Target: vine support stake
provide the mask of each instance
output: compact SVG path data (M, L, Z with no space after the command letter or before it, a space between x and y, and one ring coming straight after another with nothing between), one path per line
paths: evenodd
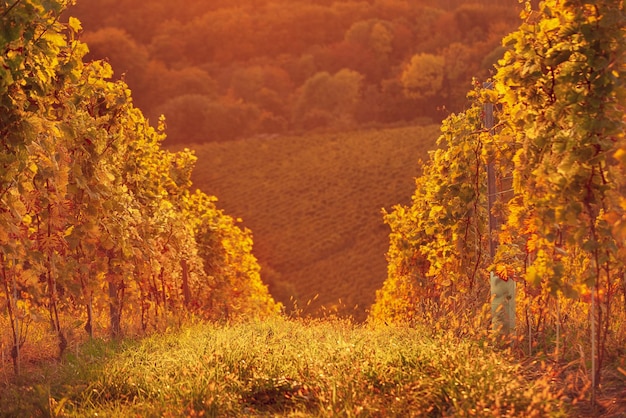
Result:
M515 299L516 285L514 280L504 280L497 275L494 271L489 271L490 284L492 325L492 329L501 336L504 340L510 340L515 331ZM495 204L497 195L496 183L495 162L491 158L487 164L486 168L487 174L487 191L488 197L487 201L488 209L489 231L489 248L492 261L495 256L498 244L497 239L497 231L499 227L498 219L493 212L493 208ZM494 123L494 115L493 110L495 106L491 103L484 103L484 127L488 130L490 135L493 135ZM487 89L493 89L493 82L487 82L482 85Z

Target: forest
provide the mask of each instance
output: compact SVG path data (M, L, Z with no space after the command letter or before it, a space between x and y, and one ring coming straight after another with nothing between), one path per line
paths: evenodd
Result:
M550 0L522 5L516 27L500 38L497 64L466 88L465 105L455 104L445 75L427 70L447 64L439 49L412 51L395 73L398 92L421 106L420 117L430 117L426 103L452 110L440 123L436 148L426 154L410 198L382 211L388 230L387 276L362 324L331 311L317 318L305 317L296 309L288 313L269 291L253 249L252 232L218 206L216 197L195 188L190 178L199 157L187 147L194 139L173 136L179 147L164 146L176 119L144 113L127 76L117 76L110 62L89 57L89 17L74 18L71 0L6 0L0 2L0 386L0 416L493 416L623 416L626 411L626 192L626 12L623 0ZM212 63L232 63L231 77L198 59L197 79L213 80L215 109L250 107L253 121L258 105L239 97L232 86L235 66L255 61L256 39L272 40L234 30L233 52L221 51L219 23L255 25L265 9L280 17L276 2L258 0L243 4L214 2L207 12L199 5L176 13L155 3L146 9L180 29L222 13L209 27L216 31L201 42ZM289 95L292 112L285 131L318 128L301 124L305 118L335 118L325 128L354 129L358 121L331 92L353 104L366 102L367 75L351 68L309 73ZM340 17L375 8L378 19L396 23L390 10L439 10L452 34L464 9L497 11L501 2L475 8L449 1L442 6L385 0L369 2L308 2L284 11L307 14L293 30L320 47L318 23L323 22L351 46ZM157 32L130 30L122 39L155 43ZM390 27L378 21L357 26L372 38ZM365 130L348 135L313 136L321 142L352 141ZM295 54L308 47L281 38L280 48ZM183 53L173 59L195 63L182 44L168 52ZM430 130L386 129L383 137ZM142 9L129 6L117 16L122 21ZM259 135L267 132L250 130L241 135ZM269 49L263 57L281 57Z
M326 1L291 0L190 2L183 7L170 1L95 0L79 2L70 12L82 21L85 29L82 38L89 46L88 59L106 59L113 67L116 78L123 78L132 90L134 102L152 122L162 114L167 117L168 143L218 141L255 135L328 129L343 130L365 125L376 126L413 123L438 123L450 113L462 110L466 102L465 95L473 77L484 79L504 52L499 40L517 25L520 6L516 0L466 2L462 1L352 0Z

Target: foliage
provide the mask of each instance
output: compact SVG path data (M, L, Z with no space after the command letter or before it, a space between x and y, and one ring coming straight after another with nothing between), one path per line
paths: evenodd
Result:
M218 138L224 140L230 140L250 133L250 128L247 124L248 120L257 118L260 112L257 106L251 104L236 102L223 103L202 94L179 95L166 101L159 110L167 116L167 124L168 136L170 132L186 144L203 142L203 138Z
M487 134L482 128L480 96L480 89L476 89L471 96L475 99L474 105L464 113L449 116L441 127L441 135L438 140L439 149L430 153L429 160L423 166L423 174L416 181L416 187L411 206L397 205L391 213L385 213L385 221L391 228L389 249L387 254L388 264L388 279L379 291L371 315L374 320L391 321L412 321L423 316L426 311L434 308L442 313L459 303L468 303L485 292L485 282L480 280L485 274L489 261L485 255L488 238L486 216L485 162Z
M295 107L296 119L302 124L305 129L313 129L319 126L330 125L344 125L352 119L355 107L360 98L361 86L363 77L357 72L347 69L343 69L333 75L326 72L317 73L304 83L301 96ZM327 115L327 121L320 123L316 123L314 115L322 112Z
M431 99L439 95L443 87L444 71L444 61L443 57L430 54L421 53L413 56L402 74L401 79L406 96L427 99Z
M167 0L154 0L149 3L132 0L91 0L79 2L70 12L85 22L85 40L92 46L90 57L110 60L118 77L122 77L131 87L136 104L154 121L163 112L170 124L181 127L168 133L168 142L186 144L191 139L198 142L227 140L254 134L296 131L316 126L337 125L354 129L371 122L390 124L410 122L421 117L441 119L443 115L437 108L460 111L464 105L465 87L472 77L486 77L493 68L493 59L482 65L485 58L496 52L500 39L515 27L520 6L516 0L476 1L469 5L459 1L442 2L397 0L369 2L350 0L312 2L300 0L224 1L200 2L181 7ZM332 76L345 69L358 74L362 89L377 92L376 106L368 106L368 117L354 119L353 106L342 106L329 110L326 99L316 102L308 90L311 79L326 73ZM432 90L428 101L408 98L385 86L401 82L403 70L418 54L427 54L436 62L435 69L446 75L443 84ZM211 113L223 115L226 120L238 120L238 124L227 124L228 130L196 130L195 125L186 129L185 114L188 102L176 98L191 94L204 95L223 110L213 109ZM240 120L233 100L243 108L256 107L257 111ZM196 80L194 90L180 80L192 71ZM423 76L417 73L413 79L417 83Z
M10 386L0 397L0 407L5 411L29 416L41 404L44 412L66 416L199 416L451 416L564 416L564 410L548 369L537 372L514 363L509 357L486 344L480 345L448 335L434 335L421 328L366 327L335 319L311 321L275 319L269 321L234 324L228 326L194 325L176 332L113 345L94 340L78 349L44 382L33 380Z
M0 165L0 279L11 327L11 353L17 373L19 369L19 351L25 341L25 324L46 314L57 336L60 353L67 347L66 329L61 312L71 312L82 317L89 333L94 332L94 310L109 306L109 331L116 336L132 324L163 326L169 315L179 317L194 301L193 286L204 290L209 283L198 249L195 232L186 225L200 218L200 225L208 231L217 230L217 242L212 251L225 251L230 257L220 258L211 277L213 284L233 281L223 270L235 269L239 283L250 283L250 288L242 297L235 286L223 295L226 304L250 300L253 306L241 315L269 314L279 309L260 282L256 261L252 255L250 238L229 217L211 205L195 207L191 204L190 176L196 158L188 149L172 154L159 146L165 137L161 127L154 129L134 105L126 83L109 81L113 71L109 65L101 61L82 62L88 47L76 39L82 26L75 17L62 24L59 17L67 1L3 2L0 77Z
M518 315L525 318L518 330L530 354L539 350L536 339L544 339L543 349L561 361L564 339L580 342L579 323L588 315L590 334L584 351L571 355L591 358L591 381L595 388L599 383L604 359L617 357L626 337L620 327L626 314L623 258L624 174L623 158L625 122L624 116L626 43L624 2L607 0L592 3L581 1L544 1L534 11L528 2L520 28L502 40L507 50L493 79L494 89L476 89L471 95L474 104L468 111L449 117L442 126L442 138L448 138L445 148L433 152L422 177L418 179L412 206L400 206L385 217L391 227L388 280L377 296L373 318L389 320L413 318L423 297L442 297L449 306L449 295L455 295L453 303L471 288L474 278L486 277L486 269L493 269L501 279L523 281L523 290L518 295ZM484 209L485 183L484 166L491 163L496 171L497 200L490 215ZM493 260L485 250L487 215L494 217L501 225L494 238L500 244ZM496 128L482 129L481 109L495 108ZM406 289L404 306L397 308L397 301L389 302L400 289ZM449 293L438 293L452 286L460 286Z
M624 172L613 157L623 141L625 128L624 111L626 44L624 40L626 15L623 2L602 1L593 4L545 2L540 8L539 20L528 15L529 21L504 40L510 49L501 63L496 79L496 86L504 107L502 118L509 122L500 135L504 142L515 141L518 150L513 158L515 198L511 201L503 241L507 243L496 262L502 260L523 273L526 280L533 285L541 285L553 295L560 293L573 298L591 294L592 356L599 361L593 379L598 382L608 334L615 330L611 320L612 303L623 278L624 265L619 253L624 244L612 231L614 220L623 216L620 200L624 189Z
M194 301L205 318L216 320L225 319L239 319L247 317L269 317L276 313L281 306L274 302L260 276L260 267L252 251L252 236L249 230L237 227L235 220L216 208L215 199L197 190L188 200L189 211L192 215L187 221L191 226L197 245L197 251L203 262L203 270L209 283L198 283L196 288L192 289L195 296Z

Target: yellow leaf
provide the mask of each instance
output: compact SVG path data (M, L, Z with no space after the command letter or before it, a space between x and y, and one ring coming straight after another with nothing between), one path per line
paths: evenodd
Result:
M501 280L508 281L509 277L509 272L507 266L503 264L496 265L496 274Z
M619 148L614 154L614 158L620 161L622 164L626 164L626 149L622 148Z
M532 234L527 241L526 246L526 251L529 253L536 251L537 247L537 242L539 238L537 234Z
M539 285L542 279L542 275L541 275L536 267L536 266L533 265L528 267L526 274L526 280L531 284L536 286Z
M76 33L82 30L82 26L80 20L74 17L69 17L68 25L71 30Z

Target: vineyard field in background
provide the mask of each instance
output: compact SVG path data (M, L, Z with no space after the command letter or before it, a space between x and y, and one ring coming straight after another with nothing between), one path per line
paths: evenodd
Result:
M233 216L242 218L244 226L252 230L255 245L254 252L262 267L261 275L273 295L288 308L294 307L289 297L294 297L305 313L316 313L323 306L363 319L386 275L385 253L388 247L388 227L383 224L382 210L400 202L407 202L421 168L419 163L435 145L439 127L431 125L348 132L322 133L294 136L255 137L236 141L192 145L199 162L192 175L194 186L218 196L217 205Z

